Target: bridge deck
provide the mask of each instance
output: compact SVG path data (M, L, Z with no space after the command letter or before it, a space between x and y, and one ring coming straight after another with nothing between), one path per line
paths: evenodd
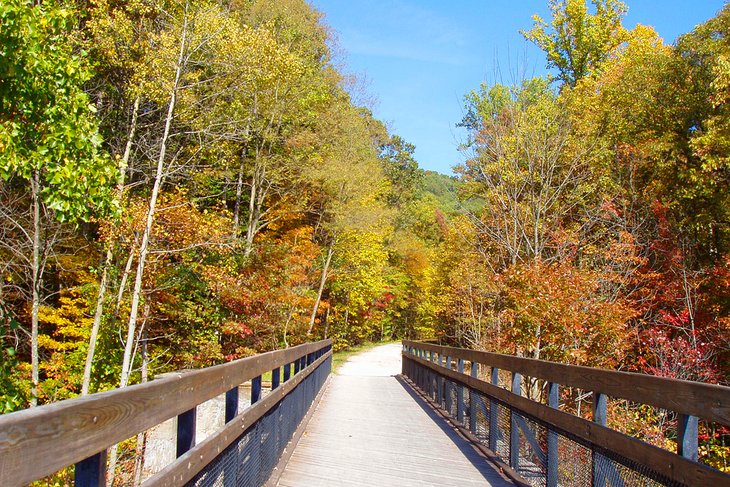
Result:
M322 486L441 486L448 485L471 486L508 486L513 485L501 474L467 441L462 438L405 385L393 376L401 371L400 343L380 347L355 357L341 367L338 375L334 375L276 485L283 487Z

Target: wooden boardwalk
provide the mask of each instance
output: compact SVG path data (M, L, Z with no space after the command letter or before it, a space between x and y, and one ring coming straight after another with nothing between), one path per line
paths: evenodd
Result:
M276 484L281 487L338 486L508 486L514 485L501 474L467 441L462 438L403 383L393 376L400 372L400 343L381 347L355 357L341 368L338 375L334 375Z

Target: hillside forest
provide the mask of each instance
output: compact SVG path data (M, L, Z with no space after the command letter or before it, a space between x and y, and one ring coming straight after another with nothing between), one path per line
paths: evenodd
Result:
M332 34L319 12L303 0L87 0L2 0L0 10L0 413L146 381L163 372L207 366L327 336L338 350L367 341L396 338L434 339L453 345L548 360L724 384L730 380L730 4L670 46L649 26L623 27L627 6L617 0L549 0L551 18L535 18L523 37L541 47L553 76L483 84L464 96L465 156L452 177L418 169L413 146L359 105L361 85L341 64ZM726 469L730 454L716 439L728 434L703 429L705 462ZM653 429L633 432L664 443L662 421L644 421L658 412L631 411L624 423Z

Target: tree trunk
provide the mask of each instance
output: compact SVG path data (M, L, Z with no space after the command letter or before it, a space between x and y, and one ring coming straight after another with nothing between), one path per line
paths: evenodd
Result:
M82 388L81 395L83 396L88 394L90 386L91 374L92 367L103 310L103 306L108 280L109 269L111 266L113 255L111 247L107 245L107 251L105 261L102 272L93 323L90 335L82 383Z
M39 353L38 346L39 324L40 293L42 285L42 274L40 254L41 254L41 238L40 207L41 203L40 190L40 175L39 170L35 170L31 182L33 214L33 245L32 268L32 305L31 328L31 378L32 382L31 389L31 407L37 406L38 400L39 372Z
M120 383L120 387L125 387L128 383L132 367L131 363L137 317L141 295L146 259L148 252L149 240L154 220L157 200L164 177L164 169L167 143L170 136L170 132L184 60L187 29L187 4L186 9L179 54L176 66L174 81L170 97L163 136L161 142L154 184L150 199L146 223L141 242L129 317Z
M242 200L245 165L245 150L242 151L241 160L239 167L236 189L236 195L233 219L233 228L234 226L233 236L237 238L238 236L240 225L240 216Z
M125 267L125 268L121 277L118 291L116 301L114 316L113 317L115 321L118 316L121 304L126 286L127 281L131 272L132 265L134 261L134 245L129 253Z
M239 166L236 187L236 193L233 218L234 234L233 233L234 239L238 237L240 227L242 200L244 182L246 158L248 150L248 142L245 142L241 151L240 157L241 159ZM249 129L248 126L244 132L246 139L248 139Z
M113 253L111 245L107 244L105 261L99 286L99 290L91 333L90 337L82 383L82 390L81 395L87 395L90 387L91 372L103 311L104 300L108 284L108 278L109 272L113 259ZM124 187L125 173L128 165L136 129L140 100L139 94L135 100L133 107L132 118L129 132L123 156L119 164L119 169L120 177L117 189L120 195Z
M329 266L333 255L336 238L333 238L330 244L324 266L322 271L320 283L316 299L310 319L307 335L311 335L315 322L316 317L323 292L326 283Z
M146 447L147 431L137 434L136 456L135 460L134 483L135 487L141 485L142 476L144 464L144 456ZM141 383L146 383L148 380L148 374L149 360L147 350L147 340L148 334L146 324L150 308L146 303L144 315L145 314L141 338L140 340L141 344L140 352L142 364L141 365Z
M260 213L260 209L257 204L259 197L259 192L261 189L262 177L259 156L259 150L257 149L256 159L254 165L254 170L251 179L250 197L249 206L249 214L246 235L246 240L244 253L245 257L249 255L253 249L253 242L257 229Z

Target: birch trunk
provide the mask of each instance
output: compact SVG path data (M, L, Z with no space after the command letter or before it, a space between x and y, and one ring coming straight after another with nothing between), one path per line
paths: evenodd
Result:
M141 383L146 383L148 379L149 360L147 350L147 342L148 334L146 326L146 322L149 315L150 307L148 303L145 306L143 327L140 341L141 369ZM145 431L137 435L135 466L134 477L134 486L137 487L141 485L142 476L144 464L144 458L146 446L147 432Z
M86 359L84 373L82 383L82 390L81 395L87 395L89 391L91 376L91 372L99 330L103 313L103 306L107 288L109 271L113 260L113 251L111 245L107 244L105 261L99 286L99 290ZM124 187L125 173L128 165L136 129L140 100L139 94L135 100L133 107L132 118L128 138L126 144L124 153L119 165L120 178L117 188L120 195Z
M35 170L31 182L33 214L33 245L32 268L32 299L31 344L31 363L32 375L31 398L31 407L37 406L38 400L39 372L39 355L38 346L40 293L42 281L42 272L40 259L41 249L41 242L40 207L41 203L40 194L40 174L38 170Z
M330 265L334 249L336 238L333 238L330 244L325 263L323 268L319 287L317 296L310 319L307 335L311 335L315 322L316 317L323 292L326 283L329 265Z
M141 295L146 259L148 252L149 240L154 220L157 200L164 177L164 168L166 156L166 149L173 118L184 60L187 29L187 5L186 10L178 59L176 65L174 80L167 112L164 131L161 143L154 184L150 198L146 223L139 249L139 256L132 297L120 382L120 387L125 387L128 383L132 366L131 362L134 345L135 330Z

